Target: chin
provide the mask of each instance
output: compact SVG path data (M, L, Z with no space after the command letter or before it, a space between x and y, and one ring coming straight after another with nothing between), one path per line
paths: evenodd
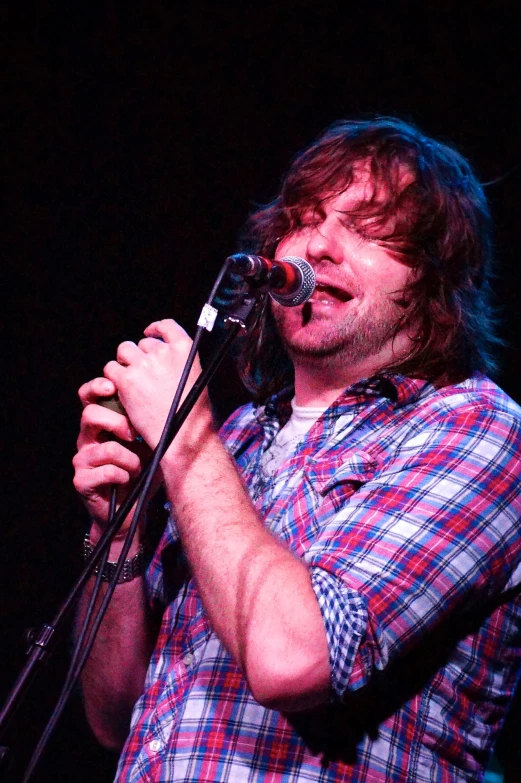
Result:
M329 330L317 330L312 334L310 329L308 333L295 335L288 337L282 334L282 339L286 349L291 357L323 358L337 356L347 357L352 355L354 351L359 350L355 336L339 335L338 330L333 333Z

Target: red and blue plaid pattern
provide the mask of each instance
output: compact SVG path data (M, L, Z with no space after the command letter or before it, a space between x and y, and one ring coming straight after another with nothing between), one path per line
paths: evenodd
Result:
M480 780L517 679L521 655L521 470L521 417L519 408L489 380L480 376L438 390L420 381L396 377L359 384L347 390L315 424L291 458L281 465L274 478L262 481L259 459L288 415L287 403L255 410L249 405L235 413L223 428L222 438L234 456L266 525L309 565L330 646L331 698L326 705L304 713L283 714L263 708L252 699L243 675L210 628L193 581L178 589L183 557L171 520L146 577L152 605L166 606L158 642L149 667L145 692L135 707L130 735L120 761L117 780L126 783L147 781L293 783L304 781L349 781L353 783L449 783Z

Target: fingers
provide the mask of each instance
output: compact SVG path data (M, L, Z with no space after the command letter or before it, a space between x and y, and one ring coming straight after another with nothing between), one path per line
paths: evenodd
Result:
M191 345L191 341L188 335L180 325L172 319L163 319L163 320L152 323L144 330L145 337L153 337L158 338L167 343L173 343L180 342L186 344Z
M116 385L112 379L115 373L118 377L122 366L127 366L139 357L139 352L150 353L164 348L164 343L173 343L178 341L186 347L191 345L191 340L183 328L171 319L165 319L151 324L144 330L145 338L141 340L138 347L133 341L124 341L117 349L117 362L109 362L105 369L109 368L110 377L98 377L82 385L78 393L84 407L95 402L101 397L108 397L116 393Z
M161 352L166 353L169 349L165 341L159 338L155 337L145 337L139 341L138 346L141 351L145 353L150 354L157 352Z
M178 323L171 319L163 319L163 320L152 323L143 331L146 336L144 340L140 341L139 346L145 351L161 350L161 344L167 347L173 349L173 358L176 363L184 362L192 346L192 340L182 327ZM198 373L200 369L199 359L197 356L194 363L194 368ZM158 339L163 342L158 343Z
M73 466L78 470L90 470L104 466L111 465L125 472L125 476L123 480L126 481L138 475L141 464L139 457L134 453L116 441L107 441L103 443L94 443L86 446L75 454L73 461Z
M103 433L108 432L126 442L132 442L137 431L151 448L156 445L166 418L176 387L192 345L192 341L183 329L174 320L166 319L149 325L145 330L145 335L138 345L131 341L122 341L117 350L117 361L109 361L103 369L105 378L96 378L80 388L80 398L84 407L78 444L78 448L107 439ZM103 408L99 404L100 398L112 396L116 390L127 415ZM190 386L200 371L200 365L196 356L190 379Z
M127 368L118 362L113 360L106 364L103 370L105 377L113 383L114 387L120 389L122 382L123 382L124 374Z
M128 484L130 480L130 476L128 472L112 464L105 464L94 468L84 468L76 470L73 479L73 484L78 493L85 497L89 497L96 493L99 495L104 488L112 487L113 485L124 486Z
M141 462L138 456L115 441L108 441L104 443L92 443L81 448L74 456L72 462L74 469L74 485L80 494L87 496L99 491L103 487L107 487L113 484L124 485L137 476L141 468Z
M112 381L103 377L98 377L82 385L78 392L83 407L95 402L100 398L113 396L116 392L116 388Z
M118 363L124 366L129 364L139 356L139 350L135 342L131 341L125 341L118 346L116 357Z
M168 354L169 348L163 340L159 338L146 337L139 342L139 345L131 341L125 341L118 346L117 353L117 361L111 361L106 364L103 371L106 377L113 382L116 387L120 388L124 383L127 369L147 368L147 357L156 358L160 359Z
M75 488L82 497L92 518L100 524L105 525L107 519L110 488L114 486L125 487L139 474L141 467L141 462L138 456L114 440L103 443L94 443L83 447L73 458L74 474L73 484Z
M87 404L83 411L80 426L80 432L77 443L78 450L86 445L106 439L106 433L111 433L121 440L131 442L135 440L135 432L129 423L128 419L123 415L115 411L96 404Z

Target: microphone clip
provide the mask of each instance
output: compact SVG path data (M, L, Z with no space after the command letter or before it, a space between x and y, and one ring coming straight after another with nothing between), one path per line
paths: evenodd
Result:
M231 270L242 277L252 291L257 290L270 295L273 300L282 305L292 307L300 305L307 301L312 295L315 289L316 281L314 270L310 264L300 257L290 256L275 260L270 260L261 256L239 253L227 258Z

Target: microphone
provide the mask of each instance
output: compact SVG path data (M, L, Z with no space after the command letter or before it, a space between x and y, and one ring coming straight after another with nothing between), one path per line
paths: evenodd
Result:
M314 270L308 262L298 257L290 256L271 261L261 256L239 253L229 257L227 261L231 262L230 270L245 278L252 278L258 285L267 285L270 295L275 301L284 306L297 306L307 301L313 294L316 283Z

